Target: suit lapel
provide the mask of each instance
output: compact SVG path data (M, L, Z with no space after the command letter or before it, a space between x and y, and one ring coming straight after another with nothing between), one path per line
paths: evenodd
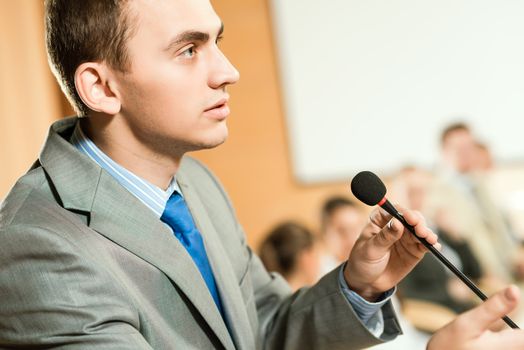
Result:
M169 227L163 223L143 204L89 158L80 153L57 133L58 130L52 130L40 157L40 162L50 177L65 208L89 213L90 219L89 226L112 241L163 271L181 290L199 312L227 349L234 349L232 339L200 273L188 253L172 233ZM71 119L53 124L56 129L71 128Z
M246 308L242 302L243 299L234 270L221 242L220 238L210 218L200 197L193 186L189 184L182 169L177 174L177 181L181 187L186 202L191 212L197 226L203 237L207 253L215 278L226 314L228 326L231 334L238 349L246 349L255 348L254 338Z
M189 254L172 233L171 229L162 222L130 193L119 185L115 186L115 181L107 172L102 172L99 188L94 200L90 227L155 266L166 274L182 291L193 304L227 348L233 347L228 331L201 275Z

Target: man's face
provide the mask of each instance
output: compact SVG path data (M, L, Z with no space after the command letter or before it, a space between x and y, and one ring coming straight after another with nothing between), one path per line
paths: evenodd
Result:
M157 154L178 155L191 150L214 147L225 141L227 134L226 118L229 113L227 101L226 85L235 83L240 75L218 48L217 43L221 34L222 24L208 0L136 0L129 3L130 9L130 22L135 21L136 31L127 43L131 64L129 72L116 74L122 105L121 112L134 138Z
M366 218L361 211L354 207L350 206L344 206L335 210L334 212L328 220L325 230L325 234L328 248L338 261L345 261L348 257L363 227L364 227Z
M475 145L475 169L473 170L482 171L487 171L493 168L493 161L492 156L489 150L489 149L479 145Z
M467 173L473 169L475 160L475 141L472 134L467 130L456 130L448 135L443 145L444 158L446 162L449 165L459 173Z
M415 169L404 172L403 177L406 194L407 198L407 203L408 207L414 210L423 211L427 200L427 195L428 189L431 183L431 176L427 173L419 169Z

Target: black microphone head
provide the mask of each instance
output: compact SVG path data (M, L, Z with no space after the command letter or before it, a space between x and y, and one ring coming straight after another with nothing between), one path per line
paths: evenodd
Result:
M372 206L377 205L385 196L387 191L385 186L379 177L372 172L368 171L362 171L356 175L353 179L351 183L351 190L355 197L366 204Z

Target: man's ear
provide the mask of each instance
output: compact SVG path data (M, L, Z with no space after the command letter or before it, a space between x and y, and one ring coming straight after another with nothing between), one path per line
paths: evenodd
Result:
M106 64L95 62L85 62L78 66L75 72L75 86L79 96L87 107L93 111L100 112L110 115L115 115L121 110L121 102L118 93L115 89L116 87Z

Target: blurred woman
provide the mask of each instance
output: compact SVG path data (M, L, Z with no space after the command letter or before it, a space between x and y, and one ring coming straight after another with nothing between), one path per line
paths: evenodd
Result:
M320 271L319 266L319 255L317 247L316 239L313 233L303 225L293 222L286 222L277 226L269 232L266 238L261 245L259 255L266 268L270 271L274 271L280 273L287 281L294 291L304 286L313 284L318 280Z

